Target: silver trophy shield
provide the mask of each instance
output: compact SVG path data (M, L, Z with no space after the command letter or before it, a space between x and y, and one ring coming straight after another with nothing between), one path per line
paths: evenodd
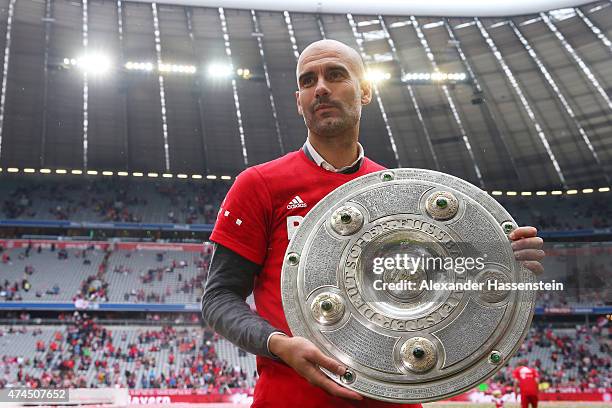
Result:
M281 284L283 307L292 335L308 338L325 353L349 367L345 375L339 376L323 370L333 380L367 397L391 402L416 403L444 399L468 390L495 374L518 349L529 328L535 307L535 290L517 290L514 284L535 282L534 275L515 259L508 236L517 226L510 214L488 194L470 183L447 174L421 169L402 168L371 173L338 187L318 203L303 220L290 242L283 262Z

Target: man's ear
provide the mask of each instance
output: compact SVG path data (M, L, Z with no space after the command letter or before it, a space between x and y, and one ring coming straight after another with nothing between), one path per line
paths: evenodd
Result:
M303 116L303 109L302 109L299 97L299 91L295 91L295 95L296 99L297 110L299 114L299 115Z
M361 104L363 105L367 105L371 102L372 98L372 85L371 81L364 79L363 78L360 82L361 94Z

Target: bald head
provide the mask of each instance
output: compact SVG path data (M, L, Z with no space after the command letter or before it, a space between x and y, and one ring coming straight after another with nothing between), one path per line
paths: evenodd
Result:
M296 71L296 78L299 78L303 65L322 59L336 58L342 60L353 72L360 80L364 78L365 68L362 58L356 50L337 40L326 39L314 42L309 45L303 50L298 59Z

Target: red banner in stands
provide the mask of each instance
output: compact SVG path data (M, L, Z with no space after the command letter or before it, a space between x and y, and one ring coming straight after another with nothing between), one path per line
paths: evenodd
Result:
M205 390L193 389L138 389L129 391L131 405L156 404L185 403L221 403L248 404L252 401L252 397L247 394L238 392L234 394L208 394ZM607 402L612 401L612 389L604 389L588 392L576 392L577 390L566 389L561 392L541 392L538 398L542 401L564 401ZM447 401L484 403L491 402L491 395L478 391L472 391L451 398ZM516 402L514 394L509 394L506 402Z
M576 388L567 388L553 392L539 392L539 401L562 401L585 402L612 402L612 389L600 389L588 392L581 392ZM466 402L474 402L479 403L492 402L492 394L479 391L471 391L451 398L447 401ZM502 397L506 402L516 402L516 396L512 393Z
M207 244L191 244L169 243L146 243L124 242L111 243L102 241L67 241L45 240L34 240L13 239L9 240L0 240L0 245L5 248L26 248L30 243L35 250L38 246L47 249L54 245L58 249L86 249L92 246L98 250L105 250L110 246L115 249L120 250L139 250L162 251L202 252L207 246Z
M181 403L225 403L242 404L252 402L252 397L245 393L239 392L231 394L211 394L202 389L136 389L134 390L129 390L130 401L130 405L156 404Z

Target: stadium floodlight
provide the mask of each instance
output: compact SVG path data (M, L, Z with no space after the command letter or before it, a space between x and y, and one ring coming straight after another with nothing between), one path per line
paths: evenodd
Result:
M585 194L589 194L594 192L594 189L590 188L586 188L582 190L582 193Z
M202 175L198 174L193 174L192 177L194 179L202 179Z
M492 193L491 194L495 196L500 196L504 193L501 191L492 191Z
M563 192L559 190L555 190L551 192L551 195L559 195L563 194Z
M232 67L227 64L222 64L216 63L208 66L208 70L207 71L209 76L213 78L228 78L232 76Z
M567 195L574 195L578 193L578 190L572 189L568 190L566 192Z
M185 179L189 177L185 174L179 174L178 173L177 178L181 179Z
M113 174L113 172L111 171L102 171L102 175L105 176L112 176Z
M249 69L247 68L239 68L236 70L236 74L243 79L250 79L251 77L251 73Z
M81 175L83 173L82 170L74 169L76 170L71 170L71 174L77 175Z
M158 65L158 69L160 72L179 73L190 74L194 74L196 71L196 67L193 65L187 65L167 64L162 63Z
M55 172L57 174L67 174L67 170L63 169L56 169Z
M153 172L149 172L148 174L147 172L147 177L154 178L156 178L160 175L157 173Z
M598 189L598 192L610 192L610 187L602 187Z
M19 171L19 169L17 168L9 167L11 168L7 168L7 172L14 173L20 172Z
M145 175L141 172L134 172L131 174L135 177L142 177Z
M523 191L522 193L521 191L521 196L531 196L532 194L532 192L528 191Z
M214 180L218 178L217 177L216 175L207 175L206 178L210 180Z
M129 173L124 171L121 171L117 172L117 175L123 177L130 175L129 174Z
M165 173L161 175L163 176L161 177L166 178L173 178L173 175L168 173Z
M517 194L517 192L515 191L507 191L506 194L508 196L516 196Z
M94 170L88 170L87 173L89 175L98 175L98 171Z
M391 78L391 74L387 72L385 72L379 69L368 69L365 76L367 80L378 83L383 81L388 80Z
M102 75L106 73L110 70L111 66L111 61L109 57L101 53L90 53L76 59L76 63L75 65L89 74L96 75Z
M41 172L39 173L46 174L50 174L51 172L51 170L47 168L44 168L39 170Z
M25 173L33 173L36 171L32 168L24 168L23 171Z
M548 194L547 191L537 191L536 194L538 196L546 196Z
M127 70L131 70L142 71L150 72L152 71L154 67L153 63L149 62L137 62L129 61L124 65Z
M221 179L224 180L231 180L231 176L227 176L223 175L225 176L221 176Z
M449 73L437 71L433 72L407 72L402 77L402 81L408 83L425 84L429 84L433 83L438 84L450 83L465 82L468 80L467 74L463 72L453 72Z

